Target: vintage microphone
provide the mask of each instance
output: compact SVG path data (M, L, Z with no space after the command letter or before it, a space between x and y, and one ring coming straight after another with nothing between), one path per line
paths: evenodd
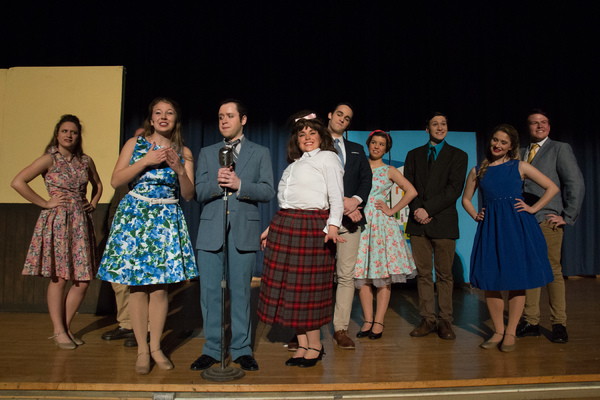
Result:
M224 188L223 202L224 206L223 225L223 258L221 290L221 366L204 370L201 375L204 379L221 382L239 379L245 376L244 371L235 367L225 366L225 302L227 283L228 257L228 242L227 238L228 216L228 188ZM219 150L218 157L219 163L222 168L228 168L234 165L233 149L229 147L224 147Z

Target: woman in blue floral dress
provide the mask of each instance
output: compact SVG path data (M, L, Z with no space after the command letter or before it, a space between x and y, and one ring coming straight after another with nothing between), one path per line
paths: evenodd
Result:
M172 369L173 365L161 350L160 342L168 310L167 284L183 281L197 276L197 268L187 226L177 198L179 191L186 202L194 197L193 157L190 150L182 144L179 106L172 100L158 97L149 105L149 116L145 123L144 132L141 136L132 138L124 145L112 175L111 184L115 188L128 183L131 190L120 203L115 215L98 275L103 280L130 285L129 308L134 332L138 345L138 353L135 370L140 374L149 374L151 357L160 369ZM150 345L146 341L148 322L150 327Z
M102 193L102 184L93 161L82 149L82 125L75 115L63 115L55 127L54 134L43 155L19 173L10 184L19 194L32 203L43 208L37 221L23 271L23 275L36 275L50 278L47 294L48 307L54 330L51 337L61 349L74 349L84 341L75 337L70 330L71 322L86 293L89 283L97 270L96 244L91 214L95 210ZM43 175L50 199L46 201L27 184L39 175ZM86 194L88 183L92 186L91 201L87 200ZM67 281L73 282L67 290Z

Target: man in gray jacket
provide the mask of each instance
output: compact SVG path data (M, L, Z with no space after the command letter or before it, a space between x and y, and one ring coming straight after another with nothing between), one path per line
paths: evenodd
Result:
M551 341L555 343L568 343L566 327L566 312L565 289L561 263L561 248L563 236L563 229L566 224L573 225L577 220L581 207L585 190L583 177L571 148L569 144L551 140L548 136L550 131L550 123L547 114L539 109L533 109L527 117L531 144L521 150L522 159L530 163L553 181L560 189L560 195L555 196L546 206L537 212L535 216L539 223L547 243L549 260L554 274L554 281L547 285L550 307L552 330ZM517 328L517 337L541 335L539 324L540 316L540 298L541 288L526 290L526 302L522 321ZM529 180L524 180L523 195L527 204L532 205L543 195L544 189Z

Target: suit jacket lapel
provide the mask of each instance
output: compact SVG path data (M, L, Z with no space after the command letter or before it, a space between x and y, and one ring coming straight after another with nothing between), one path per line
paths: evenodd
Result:
M421 182L423 187L426 187L428 182L429 172L428 164L426 159L427 155L428 146L427 144L419 149L416 155L416 173L418 174L418 178Z
M237 158L235 167L236 175L240 175L251 156L254 151L253 147L253 143L247 140L244 140L239 154Z

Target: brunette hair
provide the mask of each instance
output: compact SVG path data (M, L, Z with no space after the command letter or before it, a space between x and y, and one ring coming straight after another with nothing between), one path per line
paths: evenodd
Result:
M548 121L549 124L550 122L550 117L548 113L544 110L540 108L534 108L529 111L526 117L526 121L529 121L529 117L532 115L536 114L540 114L544 116Z
M184 145L181 126L181 110L177 102L167 97L156 97L150 104L148 108L148 116L144 123L143 129L144 129L142 136L147 137L154 133L154 128L151 123L152 115L155 107L158 103L163 102L172 106L175 112L176 119L170 140L174 148L178 153L182 152Z
M236 99L230 98L224 100L220 103L219 107L223 106L224 104L233 103L236 105L236 108L239 114L240 119L240 123L243 117L248 115L247 109L245 105L240 101Z
M320 137L320 144L319 148L322 150L332 151L337 154L332 137L323 123L319 119L315 118L316 119L300 119L295 122L291 130L291 135L287 144L287 160L289 164L300 158L303 153L298 144L298 135L304 128L308 127L316 131Z
M446 123L448 123L448 117L444 113L437 111L432 113L431 113L426 120L425 123L426 128L429 129L430 125L432 119L438 116L441 116L445 118L446 119Z
M382 130L376 130L372 132L371 132L368 137L366 143L367 147L369 145L371 140L373 136L378 136L384 138L386 141L386 151L384 154L389 152L391 150L392 146L392 139L390 135L386 132Z
M511 149L506 153L510 159L519 159L519 135L516 129L512 125L506 124L502 124L495 127L492 132L492 136L488 142L488 146L486 148L486 158L482 162L479 168L479 170L476 176L476 180L481 180L485 174L490 163L490 159L492 158L491 147L491 141L494 134L499 131L507 134L511 143Z
M51 140L46 147L44 153L48 151L52 146L58 146L58 136L59 130L62 124L68 122L75 124L79 132L78 138L75 144L73 155L77 157L83 156L82 141L82 135L83 131L82 126L78 117L74 115L70 114L66 114L61 116L54 129L53 136Z

